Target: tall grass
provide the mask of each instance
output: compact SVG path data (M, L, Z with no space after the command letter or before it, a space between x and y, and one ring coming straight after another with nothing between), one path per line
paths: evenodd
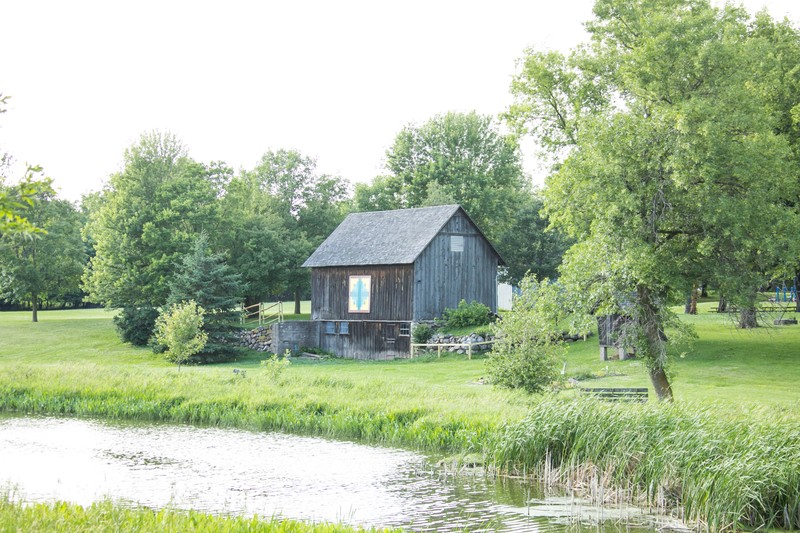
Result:
M268 520L257 517L221 517L193 511L184 512L172 510L133 509L115 505L107 500L87 507L61 502L46 504L20 505L0 497L0 531L23 531L76 533L109 531L174 533L193 532L249 533L348 533L370 531L400 531L385 529L365 529L336 524L308 524L294 520L273 518Z
M771 411L755 411L742 415L731 414L720 416L728 410L722 405L618 405L589 400L546 400L533 407L524 421L509 424L493 443L489 458L499 467L510 472L527 472L548 482L576 488L590 489L597 498L617 497L622 490L625 498L682 511L683 518L714 531L742 527L767 527L800 528L800 426L793 415Z
M480 452L488 434L494 432L501 422L496 409L492 410L489 401L480 398L485 390L465 391L465 397L475 405L469 410L460 404L466 398L458 398L449 391L429 391L427 401L419 401L424 385L398 383L388 380L358 382L341 376L299 373L297 368L291 368L278 380L268 380L266 371L258 368L248 370L245 379L221 369L201 371L196 368L185 368L181 371L112 370L108 368L64 365L60 367L24 366L8 369L0 379L0 411L181 423L310 434L443 452ZM482 405L487 408L483 413L473 410ZM329 367L334 374L338 364Z

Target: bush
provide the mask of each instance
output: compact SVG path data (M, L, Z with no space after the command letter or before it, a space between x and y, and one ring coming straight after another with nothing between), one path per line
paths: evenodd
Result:
M291 364L289 357L291 355L288 349L287 349L282 359L277 354L273 354L270 358L261 361L260 365L266 372L267 377L271 381L277 381L280 376Z
M208 336L203 330L204 318L205 311L192 300L178 304L173 304L159 316L156 322L155 337L158 343L166 347L165 358L170 361L180 365L188 361L190 357L198 353L205 347Z
M488 324L493 321L493 316L490 308L480 302L474 301L468 304L462 299L459 303L457 309L446 308L442 315L442 321L447 328L455 328L480 326Z
M430 325L423 323L419 323L414 326L412 334L413 343L418 344L426 344L430 340L433 335L434 331Z
M559 360L565 357L565 349L559 324L564 318L565 308L560 289L556 284L545 280L538 282L533 278L526 277L520 282L521 293L515 298L513 310L504 314L502 322L496 328L497 338L490 357L487 361L487 372L493 384L508 388L520 388L530 392L539 392L546 388L558 375Z
M141 307L125 307L113 320L117 330L122 340L137 346L146 346L152 336L159 313L157 309L149 306Z
M519 388L531 393L539 392L552 383L558 376L557 368L559 359L563 356L563 347L551 344L535 344L509 348L505 346L495 347L486 362L488 374L492 383L505 388Z

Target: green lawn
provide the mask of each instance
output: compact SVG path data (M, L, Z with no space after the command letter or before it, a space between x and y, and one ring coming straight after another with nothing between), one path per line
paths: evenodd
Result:
M330 401L337 405L354 405L360 401L381 408L420 409L443 416L465 415L493 421L512 420L520 417L531 400L522 394L496 390L476 383L485 374L483 358L467 360L464 356L451 355L441 359L425 358L411 361L373 362L338 360L294 363L283 375L283 382L293 382L293 395L309 401ZM800 326L772 326L746 331L735 329L731 316L709 312L713 303L703 303L699 315L682 317L695 325L699 337L685 357L676 356L671 369L675 394L677 401L717 401L745 407L753 404L795 406L800 402L800 394L796 385L800 380ZM117 381L119 373L151 381L178 374L178 370L148 349L122 344L118 339L108 310L40 311L40 322L33 324L27 312L0 312L0 382L24 369L38 369L62 384L69 374L80 389L99 385L97 375L108 381ZM578 377L586 386L650 386L646 369L640 360L600 362L596 337L592 336L588 341L570 345L564 377ZM248 382L260 379L262 354L252 353L241 360L219 365L183 368L179 374L188 387L199 386L194 380L208 380L193 395L230 394L216 382L227 380L234 367L248 370L252 376ZM321 388L313 385L329 379L338 380L354 385L352 389ZM238 394L253 400L261 394L268 396L271 389L246 391L238 384ZM279 384L270 384L276 393L284 387ZM385 390L393 394L374 393ZM597 378L584 381L588 375Z
M39 323L31 323L28 313L0 312L0 408L70 413L79 415L145 418L282 429L437 449L459 448L477 434L511 420L521 420L532 400L521 392L498 390L478 382L485 372L482 359L468 361L464 356L376 362L345 360L295 361L275 380L261 364L267 354L255 353L225 364L176 368L148 349L123 344L117 339L110 313L100 310L41 311ZM234 368L247 371L244 379L232 372Z
M743 330L735 328L733 315L714 313L710 311L717 303L700 303L698 315L681 315L682 319L694 325L698 338L682 357L676 352L670 369L675 397L677 401L700 402L718 401L725 404L746 407L757 405L781 405L796 408L800 402L800 340L800 326L773 326L770 319L768 325L752 330ZM566 374L582 376L591 373L603 376L586 386L605 386L650 387L649 379L643 362L635 360L600 362L596 336L588 342L572 344L567 362Z

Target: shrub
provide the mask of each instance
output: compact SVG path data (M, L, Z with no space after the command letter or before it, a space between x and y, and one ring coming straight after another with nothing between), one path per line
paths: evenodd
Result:
M113 319L117 330L122 340L137 346L146 346L152 336L159 313L157 309L149 306L141 307L126 307Z
M446 308L442 314L442 321L447 328L456 328L478 326L489 324L493 321L493 316L489 307L477 301L473 301L468 304L462 299L459 303L457 309Z
M170 361L180 365L188 361L190 357L198 353L205 347L208 336L203 330L204 317L205 311L192 300L178 304L173 304L159 316L156 322L155 337L158 343L166 347L165 358Z
M504 314L502 322L496 328L497 338L490 357L487 361L487 372L493 384L509 388L520 388L530 392L537 392L543 390L557 377L558 363L566 354L559 324L563 319L564 309L561 291L556 284L545 280L538 282L533 278L526 277L520 282L521 292L514 302L513 310Z
M277 381L280 376L291 364L289 359L290 353L288 349L287 349L282 360L277 354L273 354L270 358L261 361L260 366L264 368L270 381Z
M413 343L418 344L426 344L430 340L433 335L434 331L430 325L423 323L419 323L414 326L412 334Z

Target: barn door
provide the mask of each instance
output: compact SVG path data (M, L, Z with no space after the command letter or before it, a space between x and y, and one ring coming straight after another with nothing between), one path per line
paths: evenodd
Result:
M398 334L398 324L387 323L389 324L383 324L383 336L384 344L387 349L394 349L395 344Z

